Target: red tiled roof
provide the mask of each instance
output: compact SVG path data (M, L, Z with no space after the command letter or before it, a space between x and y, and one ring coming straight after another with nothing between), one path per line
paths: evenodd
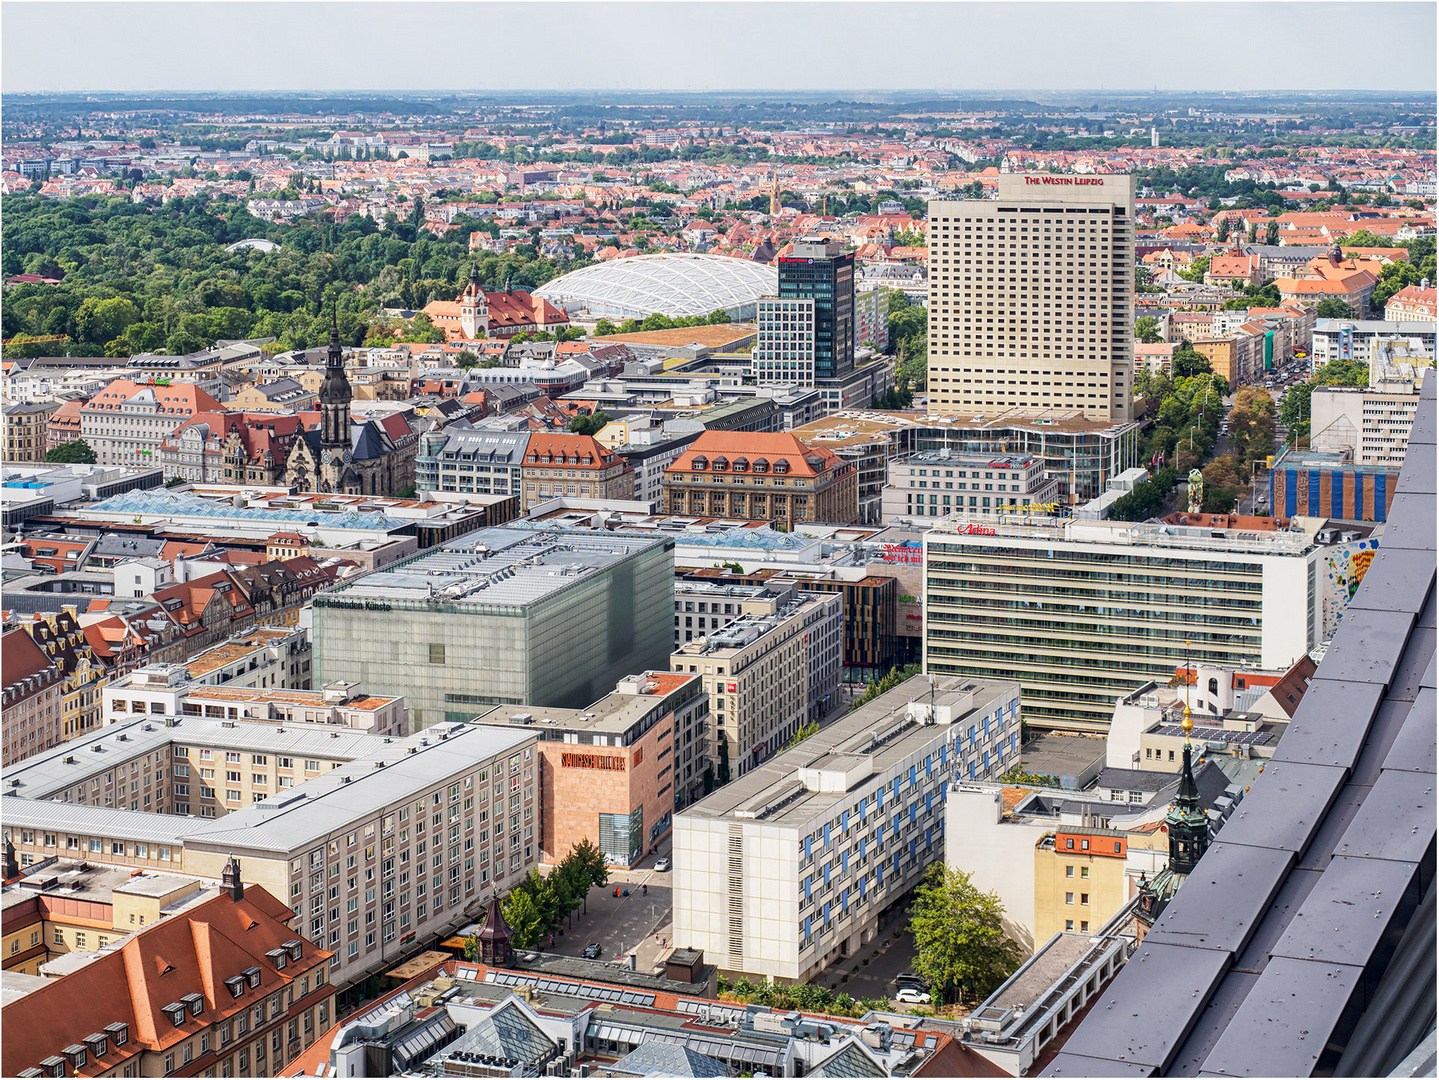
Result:
M736 458L746 458L751 465L759 458L767 459L771 474L777 461L787 462L789 476L816 476L843 465L844 461L828 450L808 446L790 433L768 433L705 431L665 471L671 473L695 471L695 457L706 458L706 469L711 468L716 457L724 456L731 466ZM810 464L808 459L818 457L819 467Z
M300 936L285 923L294 916L291 910L260 886L249 886L239 901L224 893L173 918L162 921L130 938L123 946L5 1006L3 1013L5 1037L0 1053L0 1071L11 1077L116 1022L129 1024L128 1041L97 1059L91 1054L77 1075L94 1077L117 1069L121 1062L147 1051L161 1051L248 1009L266 996L293 984L298 999L300 978L326 965L332 953L305 942L302 957L277 970L265 954ZM164 1013L164 1007L193 992L204 998L198 1018L187 1013L178 1028ZM234 997L223 981L253 967L260 970L260 985ZM326 982L318 993L331 994L334 989Z

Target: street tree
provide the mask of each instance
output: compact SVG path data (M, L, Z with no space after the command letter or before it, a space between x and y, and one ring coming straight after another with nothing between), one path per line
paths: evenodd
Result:
M1317 318L1355 319L1358 315L1352 306L1342 301L1331 298L1326 298L1318 302L1316 306L1316 314Z
M957 995L961 999L980 1000L1005 980L1018 967L1024 953L1020 946L1006 935L1002 925L1003 906L995 892L980 892L966 872L936 862L917 889L909 911L909 923L916 945L914 968L929 979L937 1003L942 1003Z
M1156 316L1146 315L1136 320L1135 327L1135 336L1138 341L1145 344L1153 344L1161 341L1162 339L1158 331L1158 320Z

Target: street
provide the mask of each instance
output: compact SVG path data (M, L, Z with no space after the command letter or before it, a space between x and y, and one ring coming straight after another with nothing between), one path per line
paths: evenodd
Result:
M551 946L546 944L543 951L579 958L588 942L600 943L602 961L627 963L630 951L636 952L636 968L641 971L654 971L673 947L672 928L671 871L659 872L652 870L656 861L671 855L671 838L665 837L656 853L647 856L633 869L611 868L608 886L591 888L585 905L567 921Z
M906 929L896 938L895 933L904 923L887 927L883 937L862 948L856 955L831 965L816 981L838 992L845 992L855 999L883 999L892 1002L896 991L894 979L901 972L913 970L913 939Z

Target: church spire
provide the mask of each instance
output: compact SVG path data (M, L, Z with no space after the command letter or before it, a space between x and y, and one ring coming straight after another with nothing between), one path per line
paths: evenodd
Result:
M325 377L319 389L318 399L321 415L321 448L331 452L331 458L348 450L350 446L350 409L353 393L345 373L342 347L339 338L336 306L332 311L332 327L325 367Z

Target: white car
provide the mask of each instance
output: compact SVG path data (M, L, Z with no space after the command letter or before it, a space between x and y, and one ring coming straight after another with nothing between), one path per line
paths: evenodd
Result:
M929 993L913 986L905 986L900 988L896 994L895 1000L902 1004L915 1004L926 1005L931 1003L931 998Z
M668 858L660 858L655 864L653 869L657 872L663 872L668 871L671 867L671 860Z

